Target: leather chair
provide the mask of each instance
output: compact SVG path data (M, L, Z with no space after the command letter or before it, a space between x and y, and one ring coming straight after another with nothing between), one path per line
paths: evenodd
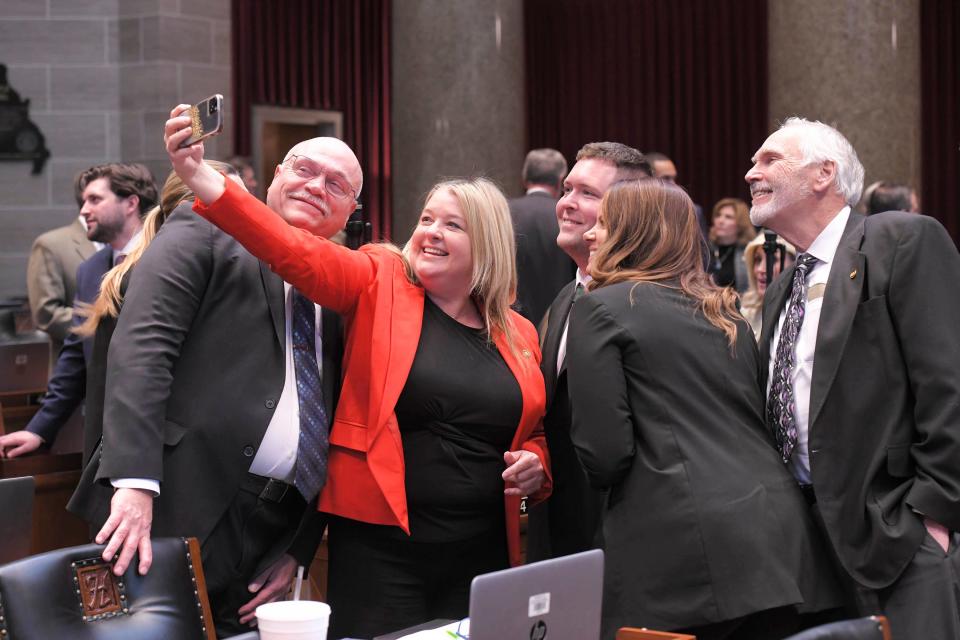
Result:
M624 627L618 630L616 636L616 640L696 640L695 636L680 633L653 631L643 628L643 629Z
M835 622L815 627L789 637L783 640L892 640L888 620L883 616L872 616L863 618Z
M57 638L84 640L216 640L197 539L157 538L152 540L154 559L150 570L146 576L138 575L136 557L122 577L113 576L111 563L104 562L101 557L104 546L92 544L61 549L26 558L0 567L0 637L4 640L49 640Z

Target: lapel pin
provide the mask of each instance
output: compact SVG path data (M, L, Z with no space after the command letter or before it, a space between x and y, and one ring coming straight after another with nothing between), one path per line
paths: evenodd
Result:
M855 278L857 274L857 270L855 268L852 272L851 270L849 277L851 280Z
M528 358L532 355L530 350L526 349L523 349L521 353L522 353L523 356Z

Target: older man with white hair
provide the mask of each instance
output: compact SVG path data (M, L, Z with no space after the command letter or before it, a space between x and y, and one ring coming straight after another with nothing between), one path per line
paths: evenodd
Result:
M852 146L838 131L822 123L792 117L763 143L745 177L752 191L752 221L775 231L798 247L797 262L766 290L760 346L767 391L766 418L781 453L821 521L850 589L851 602L861 614L883 613L890 618L894 638L960 638L958 603L960 562L960 380L960 347L955 328L960 312L960 256L943 227L931 217L888 211L867 218L850 210L860 198L864 171Z

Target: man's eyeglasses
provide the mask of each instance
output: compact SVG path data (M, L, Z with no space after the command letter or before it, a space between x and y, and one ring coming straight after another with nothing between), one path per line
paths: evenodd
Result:
M283 166L292 172L298 177L309 182L323 175L326 191L335 198L342 199L348 197L355 197L356 192L342 175L331 172L305 156L291 155L284 161Z

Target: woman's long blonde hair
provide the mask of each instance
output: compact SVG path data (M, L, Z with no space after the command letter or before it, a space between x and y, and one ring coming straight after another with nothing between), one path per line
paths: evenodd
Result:
M122 262L113 267L103 276L99 294L93 304L79 304L76 311L85 317L84 322L73 330L78 334L85 337L93 335L103 317L118 317L122 301L121 284L123 278L139 260L156 235L163 223L176 207L186 200L192 199L195 195L172 170L163 185L159 204L151 209L144 217L142 234L140 242L134 246ZM238 176L237 170L227 163L205 159L206 164L228 176Z
M737 320L742 318L736 307L737 295L731 288L719 288L704 270L701 246L701 236L692 201L683 189L671 183L656 178L618 182L607 191L601 204L601 216L607 231L607 239L597 249L590 268L592 278L591 289L626 281L674 286L667 281L678 280L680 290L698 303L707 320L725 333L731 348L737 341Z
M488 178L447 180L436 184L426 196L426 202L440 190L449 191L456 199L464 215L471 246L472 266L471 295L480 312L489 339L493 340L499 333L503 335L510 350L516 355L513 326L510 316L510 305L514 302L517 285L516 256L514 232L507 202L501 190ZM412 282L419 282L410 265L411 240L401 249L408 276Z

